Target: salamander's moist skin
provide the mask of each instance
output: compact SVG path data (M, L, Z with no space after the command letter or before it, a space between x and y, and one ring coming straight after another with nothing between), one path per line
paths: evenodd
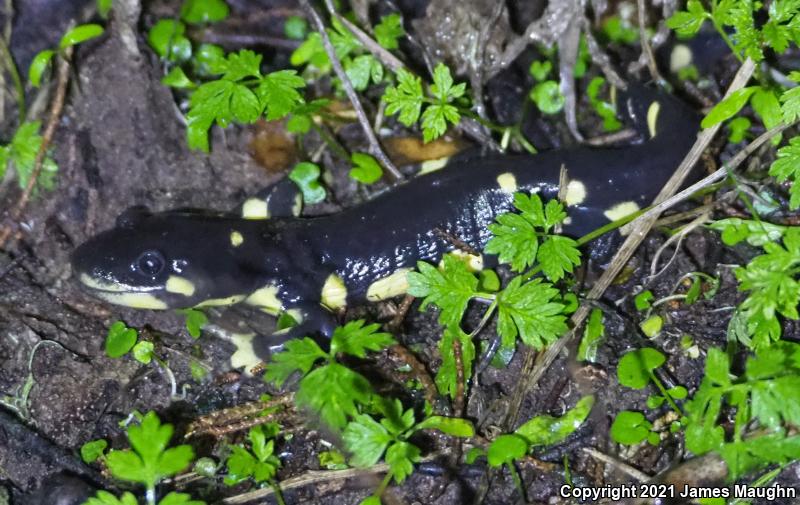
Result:
M154 213L133 207L118 218L116 227L94 237L74 251L73 273L94 295L109 302L134 308L167 309L248 303L271 313L286 311L300 324L273 337L260 337L254 342L257 355L265 359L271 347L293 337L321 333L329 336L335 324L331 312L349 304L382 300L405 292L406 274L420 260L436 262L454 246L437 229L464 241L475 250L482 250L490 237L487 227L498 214L512 210L513 192L538 192L545 200L557 197L561 166L566 168L569 179L565 200L570 217L563 233L577 237L648 205L689 150L698 128L698 116L675 98L633 86L619 97L619 107L645 139L640 144L614 149L577 148L536 154L457 159L441 170L419 176L363 204L326 217L299 218L299 197L291 182L279 182L261 196L245 202L238 213L225 214L191 210ZM474 258L474 265L480 268L483 258Z

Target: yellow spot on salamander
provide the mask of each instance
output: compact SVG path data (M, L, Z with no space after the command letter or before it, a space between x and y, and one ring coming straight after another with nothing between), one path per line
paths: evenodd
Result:
M247 304L260 307L266 313L276 316L283 308L283 304L278 297L278 287L274 285L267 285L257 290L247 297L246 302Z
M568 207L582 204L587 196L587 191L585 186L581 181L572 179L568 182L564 201Z
M518 188L516 178L513 173L509 172L501 173L497 178L497 182L502 191L510 194L516 192Z
M330 274L326 280L322 288L321 295L321 303L331 309L338 309L346 306L347 289L341 277L335 274Z
M474 273L482 271L484 267L483 256L479 254L475 255L460 249L456 249L447 253L448 254L461 261L467 266L468 270ZM443 259L439 264L440 268L443 264Z
M255 333L249 333L243 334L233 333L230 338L231 342L236 347L236 351L231 355L230 360L231 367L234 369L244 367L245 374L250 375L250 370L259 365L261 361L254 352L253 341L256 335Z
M167 304L150 293L143 293L139 292L127 293L108 292L98 291L95 295L113 304L139 309L143 309L164 310L168 308Z
M294 198L294 203L291 210L293 216L296 217L300 216L302 209L303 202L302 195L303 194L297 193Z
M388 299L406 293L408 288L407 274L413 269L410 268L400 268L393 273L372 283L368 288L366 297L368 301L379 301Z
M231 232L230 236L230 240L233 247L237 247L243 243L244 242L244 238L241 233L235 230Z
M170 275L165 285L166 292L181 294L188 297L193 295L195 291L195 286L189 279L174 275Z
M658 115L660 111L660 103L657 101L653 101L650 105L647 112L647 122L649 133L651 138L655 137L657 133L657 123Z
M674 73L691 64L693 60L693 55L691 50L686 44L676 44L673 49L670 55L670 71Z
M285 313L292 317L297 325L302 324L305 318L302 311L299 309L294 308L296 309L288 309Z
M418 176L426 174L437 171L446 166L450 158L449 156L440 158L426 161L421 164L421 168L417 175Z
M219 306L226 306L233 305L240 302L245 299L245 295L235 295L223 298L209 299L201 302L194 306L198 308L204 307Z
M628 216L636 212L640 209L639 205L635 202L631 201L627 201L618 204L610 208L604 212L604 216L611 221L615 221Z
M256 220L269 218L269 214L267 202L258 198L250 198L243 203L242 210L242 217L246 219L252 219Z

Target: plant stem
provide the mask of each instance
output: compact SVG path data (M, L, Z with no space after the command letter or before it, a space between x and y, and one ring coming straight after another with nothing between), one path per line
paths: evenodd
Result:
M270 485L272 488L274 492L276 500L278 504L279 505L285 505L285 502L282 496L281 490L279 485L276 481L270 480Z
M1 36L0 38L0 57L10 74L14 83L15 92L17 96L18 114L20 126L25 121L26 109L24 87L15 62L6 42Z
M683 416L683 413L668 393L659 379L655 375L652 371L649 371L649 375L654 384L655 384L663 396L670 405L673 410L680 416Z

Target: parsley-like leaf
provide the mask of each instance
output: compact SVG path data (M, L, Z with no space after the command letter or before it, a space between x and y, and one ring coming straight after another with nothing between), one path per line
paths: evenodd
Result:
M297 90L305 87L305 82L301 77L297 76L295 70L281 70L265 75L261 81L257 89L257 93L267 110L266 119L273 120L282 118L292 111L294 108L303 103L303 98Z
M399 69L397 73L398 84L387 88L383 96L383 100L387 103L386 115L393 115L399 113L398 120L406 126L411 126L415 124L420 116L424 97L420 78L416 76L404 69Z
M318 344L308 337L301 339L293 339L286 342L284 346L284 350L272 356L272 359L266 366L264 379L275 384L280 388L293 372L299 371L304 375L310 371L316 361L327 358L328 354L321 349Z
M790 208L793 209L800 207L800 184L797 183L797 179L800 174L800 137L794 137L789 140L789 144L778 149L777 158L770 167L769 171L770 175L776 178L778 182L783 182L790 179L792 183L790 190Z
M297 405L308 407L319 414L325 423L334 428L344 428L347 423L347 417L358 415L357 404L364 404L368 402L372 391L369 381L361 375L337 363L331 364L315 369L302 379L296 397Z
M393 337L388 333L376 331L381 327L378 323L370 324L365 326L363 320L355 320L335 329L331 342L331 354L335 355L339 353L344 353L364 359L367 350L374 351L380 351L393 344L396 343Z
M367 414L359 414L348 424L343 434L343 439L346 447L352 454L349 462L355 466L363 468L371 466L378 462L389 444L393 439L386 428Z
M392 474L398 483L402 483L413 471L413 465L421 460L421 453L419 448L408 442L399 441L393 444L387 449L385 459L390 468Z
M383 47L390 50L398 48L398 39L405 34L400 15L396 13L394 13L387 16L383 16L379 24L375 26L374 30L376 41Z
M515 277L509 284L498 296L498 331L501 336L504 346L511 346L518 334L524 343L538 350L557 339L561 334L567 330L566 317L563 313L564 305L553 301L559 294L556 289L538 279L522 284L522 277Z
M458 325L469 301L476 292L478 280L467 268L463 262L449 255L444 255L441 270L425 262L417 262L418 272L408 272L408 278L409 288L407 293L417 297L425 297L419 309L423 310L431 302L440 308L439 321L444 325Z

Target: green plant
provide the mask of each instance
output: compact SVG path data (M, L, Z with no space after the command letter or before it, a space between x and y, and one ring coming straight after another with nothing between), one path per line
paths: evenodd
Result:
M365 377L338 362L338 355L343 354L364 359L367 351L379 351L394 343L394 339L388 333L378 332L379 324L364 325L364 320L350 321L344 326L336 328L332 337L329 351L323 351L318 344L308 337L290 340L285 345L285 351L275 354L265 370L265 380L280 386L296 371L302 375L295 398L298 405L309 408L320 415L321 419L330 427L341 429L345 427L348 419L356 416L359 412L358 405L369 404L372 393L371 385ZM324 364L315 368L316 362L322 360Z
M800 436L791 434L789 427L798 425L800 413L797 408L800 403L800 345L781 341L770 347L756 349L755 355L747 359L744 373L738 377L732 374L729 357L721 349L711 348L708 352L703 380L693 397L685 403L686 416L681 422L685 427L686 448L699 455L712 451L719 453L728 466L730 481L769 464L782 464L800 457ZM726 429L720 424L723 412L733 420L733 429Z
M374 397L372 405L374 411L381 416L378 421L377 416L366 413L357 414L347 425L342 435L345 446L351 454L350 463L357 467L369 467L378 462L383 456L389 467L389 472L381 485L372 495L378 499L385 488L392 479L402 483L413 471L413 465L420 461L421 450L409 440L416 432L426 429L434 429L451 436L462 437L473 437L474 429L470 422L463 419L427 415L422 421L417 422L412 409L404 410L401 401Z
M102 453L104 447L97 441L84 445L86 456L91 456L103 462L113 477L120 480L136 483L145 486L145 497L148 505L156 505L156 486L163 480L184 470L194 458L194 453L190 445L168 446L173 434L173 427L169 424L163 424L153 411L142 417L140 425L130 425L126 430L131 449L121 450L112 450L103 456L98 456L97 452ZM120 499L106 491L100 491L83 505L132 505L137 503L133 494L125 492ZM193 500L187 494L171 492L158 501L158 505L204 505L204 502Z
M397 72L398 86L388 86L382 98L387 103L386 113L390 115L399 114L398 119L401 123L407 126L413 126L421 117L424 142L428 142L437 138L445 133L448 121L455 125L460 121L461 114L453 102L464 95L466 87L465 82L455 85L448 67L441 63L436 66L433 75L433 84L428 87L428 94L424 93L420 78L403 69Z
M251 478L257 483L267 482L275 489L279 504L283 502L278 485L274 479L277 471L281 465L280 461L274 453L274 437L280 429L274 424L268 425L261 425L251 428L248 433L249 449L244 444L230 445L231 452L226 461L228 472L224 480L225 484L231 486Z

